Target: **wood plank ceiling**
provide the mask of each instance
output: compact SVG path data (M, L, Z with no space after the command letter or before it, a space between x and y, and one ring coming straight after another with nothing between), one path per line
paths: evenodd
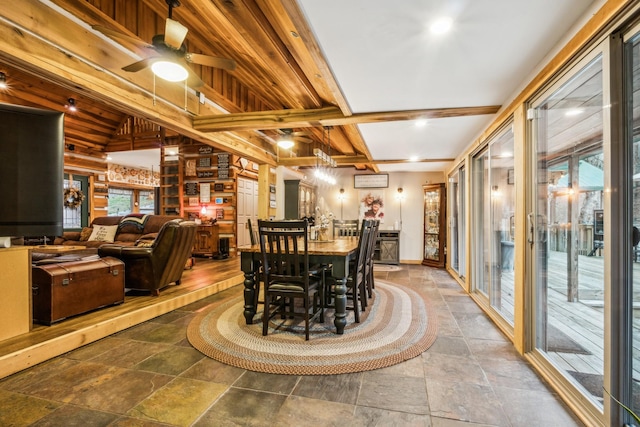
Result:
M312 148L321 148L336 155L339 164L377 170L356 124L430 117L447 117L496 113L498 106L352 114L294 0L236 0L182 1L171 16L189 29L184 45L189 52L234 59L238 67L231 71L202 66L191 67L206 85L189 92L180 84L155 80L149 69L129 74L120 68L147 56L149 51L121 39L110 39L89 27L97 24L149 43L154 35L163 33L169 7L165 0L51 0L47 2L17 0L0 12L0 61L0 71L6 74L12 90L0 94L0 101L67 111L68 98L76 99L79 111L67 114L65 120L67 147L92 155L103 155L107 152L155 147L161 143L160 128L230 151L261 163L309 166L315 164ZM298 142L293 155L278 152L275 142L285 128L303 132L311 142ZM129 133L135 124L146 124L145 131L135 137ZM329 148L325 127L331 127Z

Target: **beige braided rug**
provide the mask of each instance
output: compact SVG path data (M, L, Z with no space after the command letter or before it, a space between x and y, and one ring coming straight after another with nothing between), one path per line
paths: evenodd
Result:
M276 319L271 322L268 335L262 336L261 305L252 325L246 325L243 314L244 304L242 296L211 305L203 310L189 325L187 335L191 344L204 354L223 363L249 370L260 372L297 375L329 375L365 371L390 366L412 358L422 353L436 340L436 315L424 297L406 287L377 279L374 298L359 324L353 322L353 312L348 309L348 323L343 335L336 335L333 323L333 309L325 311L325 324L313 323L309 342L304 340L304 322Z

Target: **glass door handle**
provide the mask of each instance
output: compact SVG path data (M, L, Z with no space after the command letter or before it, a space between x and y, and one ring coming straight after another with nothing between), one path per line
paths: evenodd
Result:
M537 241L541 243L546 243L547 239L546 228L546 217L543 215L535 215L534 213L530 213L527 215L527 219L529 230L528 237L527 239L531 246L536 242L535 234L537 228L538 237ZM534 224L533 216L535 216L537 222Z

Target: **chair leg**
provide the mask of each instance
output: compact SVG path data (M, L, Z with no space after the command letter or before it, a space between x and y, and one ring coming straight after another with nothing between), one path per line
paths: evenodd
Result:
M353 282L351 291L352 297L352 302L354 313L355 322L360 324L360 310L358 305L359 295L359 285Z
M254 278L255 289L254 302L254 307L258 308L257 307L259 303L260 283L260 275L255 273Z
M307 294L304 299L304 305L305 313L304 317L305 323L305 340L308 341L309 339L309 322L310 324L309 317L309 295Z
M360 291L359 291L361 307L363 312L365 311L367 306L368 306L366 284L364 280L360 285Z
M269 315L269 310L271 302L270 301L270 297L267 295L265 295L264 307L263 314L263 327L262 336L266 336L268 332L268 326L270 314Z
M372 264L369 270L368 276L367 279L367 288L368 298L372 298L372 293L373 289L375 289L374 279L373 268L373 264Z

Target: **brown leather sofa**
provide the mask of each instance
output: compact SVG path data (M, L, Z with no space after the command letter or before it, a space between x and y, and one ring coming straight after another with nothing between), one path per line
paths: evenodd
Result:
M107 216L95 218L92 222L91 227L86 227L82 232L78 231L64 232L62 236L55 238L54 245L63 245L84 246L88 248L96 248L106 243L103 241L88 241L91 230L95 225L114 226L119 226L112 243L125 246L134 246L138 240L142 239L153 240L157 235L161 228L166 222L177 219L182 217L166 215L148 215L141 227L139 223L131 222L126 222L127 218L135 218L137 217L124 215L126 216Z
M99 247L98 252L100 257L112 256L121 260L125 263L125 287L130 289L149 290L154 295L159 295L159 290L173 283L179 285L186 261L191 255L191 251L194 244L197 226L193 221L175 221L165 222L153 243L150 247L142 247L105 244Z

